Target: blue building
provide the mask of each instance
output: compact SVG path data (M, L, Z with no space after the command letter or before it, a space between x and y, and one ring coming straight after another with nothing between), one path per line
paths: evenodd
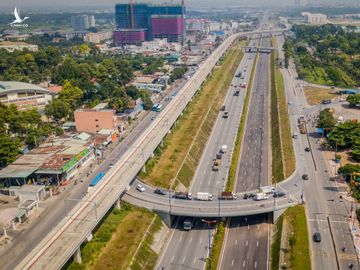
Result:
M152 29L152 15L182 15L182 5L160 5L138 4L133 4L134 22L134 29L146 29L146 40L153 40ZM131 8L130 4L117 4L115 7L115 13L116 27L119 29L132 29Z

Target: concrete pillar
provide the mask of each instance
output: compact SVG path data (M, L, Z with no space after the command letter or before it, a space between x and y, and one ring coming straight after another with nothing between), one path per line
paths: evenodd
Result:
M120 198L118 198L115 203L115 205L114 205L116 209L120 210L121 208Z
M82 262L81 254L81 250L80 247L78 247L75 252L73 256L73 259L76 263L81 264Z
M167 226L170 228L172 227L172 224L174 220L174 216L170 215L169 212L160 211L156 211L156 212Z

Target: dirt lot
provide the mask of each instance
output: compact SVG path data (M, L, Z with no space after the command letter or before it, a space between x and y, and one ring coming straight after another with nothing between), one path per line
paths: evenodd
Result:
M334 90L323 88L319 88L311 86L305 86L304 89L306 98L309 105L315 105L320 104L322 100L326 99L330 99L331 100L338 96L335 94L336 90Z

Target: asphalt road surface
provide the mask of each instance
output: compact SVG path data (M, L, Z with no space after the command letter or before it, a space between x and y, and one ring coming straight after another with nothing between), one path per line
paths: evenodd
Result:
M240 120L246 90L239 87L242 82L248 83L255 54L246 54L243 58L237 70L236 75L241 71L244 79L234 77L232 83L224 103L229 114L229 118L222 118L224 112L220 111L205 150L195 174L190 190L195 197L197 192L208 192L216 195L224 189L225 184L231 159L231 155ZM209 238L211 242L213 232L213 228L206 229L209 227L200 219L193 220L195 225L193 229L189 231L182 230L182 225L183 219L179 218L165 251L160 258L158 264L158 269L203 269L205 265L205 260L208 255L209 249ZM227 145L228 151L222 156L222 160L219 171L213 171L212 167L215 156L220 150L222 145ZM240 89L240 96L234 96L235 89ZM256 40L250 42L256 44Z
M356 258L356 254L347 221L350 214L351 204L339 197L339 189L337 183L329 180L330 174L330 170L324 157L323 152L318 142L319 136L315 134L312 121L307 125L309 132L309 141L305 135L299 135L298 139L294 140L294 146L297 162L297 169L300 175L304 173L309 174L309 180L299 182L298 185L299 190L303 190L306 204L307 217L313 269L327 269L331 270L342 269L349 269L347 264L352 263L355 269L360 269ZM297 81L297 76L293 65L290 65L290 70L283 70L283 74L286 91L287 99L290 103L289 108L292 131L299 133L297 125L297 120L300 115L308 115L313 121L315 116L319 113L319 106L308 106L302 88L298 86L301 82ZM323 240L319 243L312 241L312 235L316 232L320 232ZM314 162L310 153L305 152L304 148L310 146L314 157ZM283 37L279 37L279 46L282 46ZM341 248L346 247L345 253ZM284 54L280 51L280 58Z
M70 211L86 193L90 182L94 178L98 172L105 171L108 169L110 163L114 163L119 157L125 153L148 126L150 125L152 117L156 117L158 113L154 112L149 112L147 116L141 121L137 125L99 166L95 171L95 168L90 176L81 178L83 182L78 181L77 185L72 186L70 190L65 194L59 195L59 198L54 197L53 201L41 214L39 218L35 219L31 225L27 229L15 234L10 244L0 252L0 258L1 264L0 269L13 269L19 261L35 247L45 234L46 235L57 224L64 218L66 214L64 201L66 200L67 210ZM170 97L175 93L179 91L186 82L185 79L166 96ZM164 107L171 101L164 99L162 103Z
M238 192L242 192L268 185L269 181L269 109L270 77L270 55L266 54L260 53L256 69L249 107L246 126L242 146L235 190ZM269 218L266 214L264 215L234 218L230 220L220 261L220 269L267 269L268 262L269 238ZM260 46L270 47L270 38L263 38Z

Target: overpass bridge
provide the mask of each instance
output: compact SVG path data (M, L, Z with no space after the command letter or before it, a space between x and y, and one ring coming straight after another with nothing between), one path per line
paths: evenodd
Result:
M277 48L271 47L263 47L251 46L247 46L242 48L246 51L244 52L250 52L257 53L255 52L264 53L270 53L274 50L277 50Z
M73 254L79 259L80 255L80 246L91 234L93 230L114 204L118 205L120 199L126 192L129 188L130 184L144 165L147 160L153 155L153 152L173 126L187 105L192 99L193 95L200 89L201 85L205 80L219 60L240 37L261 33L257 31L245 33L238 33L230 36L200 65L196 73L187 82L184 86L168 105L125 153L106 174L102 182L96 188L81 199L71 211L57 224L52 229L23 260L19 263L15 269L58 269L62 267ZM260 205L248 205L247 208L231 207L231 205L234 201L224 203L222 211L234 215L242 210L251 211L250 207L260 208ZM177 201L174 206L174 213L179 214L187 214L189 209L182 209ZM207 210L204 209L204 215L213 215L212 205L206 205ZM154 210L164 211L166 207L170 208L170 203L169 206L164 205L160 208ZM270 206L266 205L261 208L270 210ZM190 211L195 211L194 206ZM266 33L272 32L271 30Z

